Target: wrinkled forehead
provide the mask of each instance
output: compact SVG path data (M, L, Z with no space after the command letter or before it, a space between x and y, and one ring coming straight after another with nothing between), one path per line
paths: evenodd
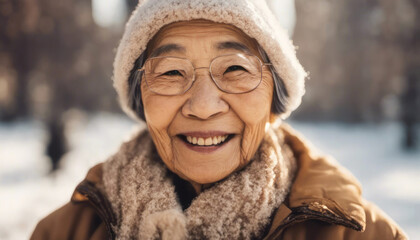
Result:
M258 49L256 40L251 38L242 31L233 25L213 22L206 20L193 20L191 21L184 21L172 23L162 27L154 37L150 41L147 48L148 49L147 56L152 57L158 56L164 53L172 50L179 51L186 51L190 45L191 41L204 40L212 40L210 41L200 41L206 43L211 42L212 46L206 46L219 50L224 50L231 49L260 56Z

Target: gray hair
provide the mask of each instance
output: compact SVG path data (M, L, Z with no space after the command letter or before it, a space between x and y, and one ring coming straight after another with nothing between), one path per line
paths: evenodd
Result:
M141 83L143 75L137 70L142 68L145 63L147 59L147 52L145 49L140 55L135 62L134 66L130 72L129 80L129 105L133 111L134 110L138 117L146 121L144 113L143 104L141 96ZM273 78L274 84L274 92L272 101L271 112L277 115L283 113L287 104L287 99L289 95L285 86L284 82L279 75L273 65L268 65L270 70ZM264 49L258 45L258 50L261 56L264 63L270 63L268 56Z

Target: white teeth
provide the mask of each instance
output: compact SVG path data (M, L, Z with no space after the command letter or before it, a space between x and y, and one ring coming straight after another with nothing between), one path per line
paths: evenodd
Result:
M220 143L225 141L228 136L229 135L224 135L226 136L218 136L206 138L186 136L187 141L190 143L197 145L204 146L208 146L220 144Z
M205 145L207 145L208 146L213 144L212 139L213 138L206 138L205 141Z

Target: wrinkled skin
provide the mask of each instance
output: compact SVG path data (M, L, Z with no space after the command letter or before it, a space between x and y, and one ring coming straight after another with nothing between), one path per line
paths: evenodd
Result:
M204 184L213 183L222 179L245 166L250 160L258 149L270 120L270 112L273 93L273 80L268 67L263 67L263 79L259 87L249 93L235 94L230 94L220 91L212 80L208 68L196 69L196 80L191 89L182 95L174 96L166 96L158 95L150 91L143 80L141 85L142 97L147 125L160 156L168 168L182 178L190 182L198 192ZM240 43L246 46L252 53L260 58L255 41L233 26L215 23L203 20L193 20L195 21L173 23L161 29L148 45L149 53L163 45L170 44L176 44L183 47L186 51L173 51L161 54L160 56L172 56L188 58L196 68L203 67L208 67L212 59L220 55L244 52L237 49L220 49L216 47L218 43L227 41ZM193 131L205 132L214 131L221 131L235 134L233 138L218 149L208 153L199 152L189 149L177 134Z

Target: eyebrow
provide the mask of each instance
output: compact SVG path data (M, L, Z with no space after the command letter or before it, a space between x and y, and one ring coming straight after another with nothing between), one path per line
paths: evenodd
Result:
M217 49L221 50L232 49L241 51L245 52L249 54L251 53L251 51L247 46L243 44L238 42L228 41L226 42L221 42L217 44Z
M165 53L168 53L173 51L180 52L185 52L186 50L185 48L177 44L165 44L167 45L163 45L154 50L151 54L150 57L155 57L161 55Z
M151 53L150 57L154 57L167 53L174 51L179 52L185 52L186 50L184 47L177 44L168 44L160 46ZM238 42L228 41L226 42L219 42L217 45L217 49L221 50L232 49L242 51L249 54L251 51L247 46Z

